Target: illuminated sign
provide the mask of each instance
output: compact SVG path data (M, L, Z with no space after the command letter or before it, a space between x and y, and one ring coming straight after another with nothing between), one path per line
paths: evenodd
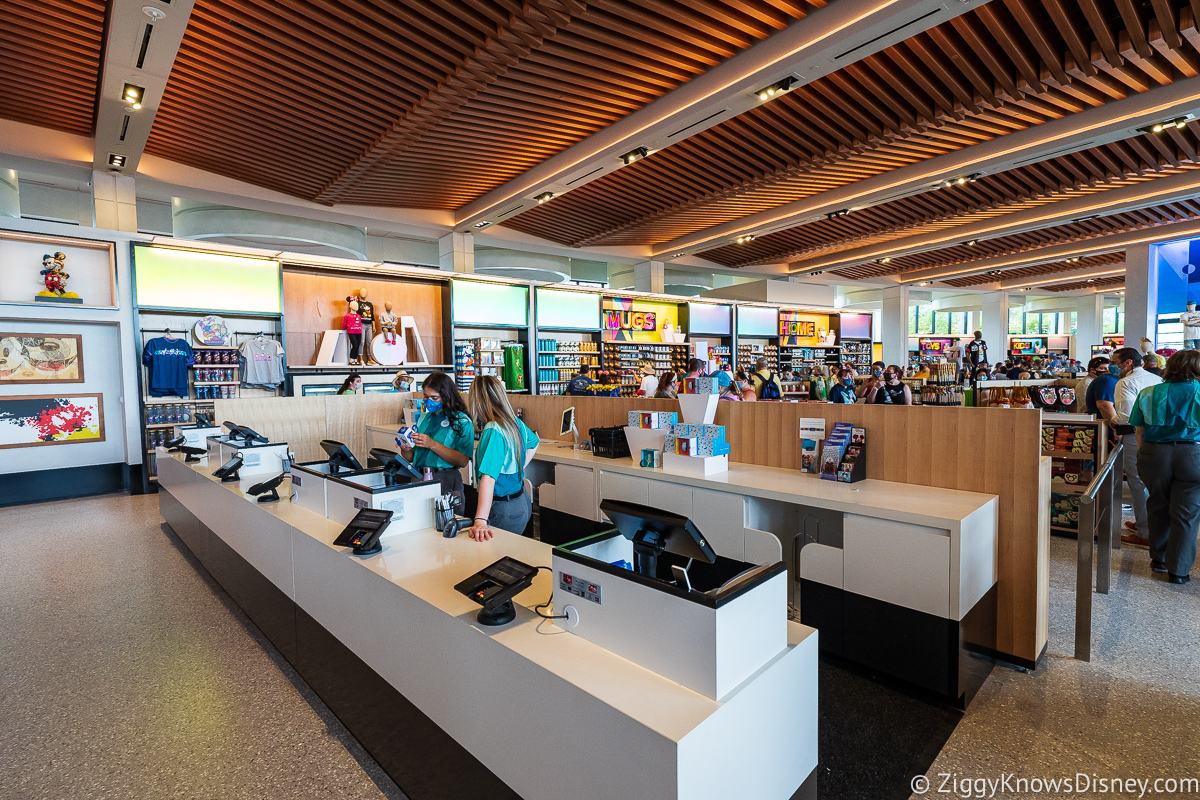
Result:
M604 321L605 329L611 331L634 331L641 332L657 330L656 316L655 312L631 311L612 309L604 309Z
M779 324L780 337L814 337L816 334L816 325L815 321L807 320L785 319L781 317Z
M282 264L275 260L158 247L136 246L134 257L137 303L145 307L279 314L281 310L280 284Z

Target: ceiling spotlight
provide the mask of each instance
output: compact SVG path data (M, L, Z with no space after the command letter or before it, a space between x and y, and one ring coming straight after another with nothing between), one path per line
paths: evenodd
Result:
M123 100L133 105L137 108L140 108L144 97L145 88L129 83L125 83L123 90Z
M826 216L827 219L833 219L839 217L848 215L850 213L850 209L842 209L837 211L829 212Z
M918 283L918 286L925 286L929 285L929 282L925 281L923 281Z
M485 227L491 224L491 222L486 220L475 223L472 227L477 229Z
M967 178L963 177L959 177L956 182L958 185L962 185L967 183Z
M154 22L160 22L166 18L166 13L161 9L154 6L147 5L142 7L142 12Z
M974 246L977 244L977 240L973 239L972 240L968 240L965 244L967 245L965 246Z
M628 165L647 156L649 152L647 147L641 146L621 156L622 159L625 165Z
M758 90L755 94L760 101L765 101L784 93L790 90L797 81L795 77L789 76L780 81Z
M1073 263L1078 262L1080 261L1080 257L1073 257L1066 260L1066 263Z
M1138 129L1142 133L1159 133L1167 129L1172 128L1180 129L1185 127L1187 123L1194 115L1192 114L1187 114L1182 117L1161 121L1148 128Z
M890 262L892 260L891 257L884 257L877 260L877 263L882 264L886 264Z
M545 192L538 195L534 198L538 204L542 204L548 201L554 197L554 194L551 192Z
M736 241L738 244L742 244L747 243L754 240L754 235L746 234L748 235L739 236Z
M129 107L133 110L141 110L142 106L142 104L138 102L135 102Z
M673 256L674 259L680 258L685 256L685 253L678 253Z
M1096 279L1092 278L1090 278L1086 280L1088 281L1086 282L1095 282Z
M1003 271L999 270L991 270L986 273L987 275L996 276L1001 275Z
M109 154L108 162L111 166L120 167L124 167L126 162L126 156L118 154Z

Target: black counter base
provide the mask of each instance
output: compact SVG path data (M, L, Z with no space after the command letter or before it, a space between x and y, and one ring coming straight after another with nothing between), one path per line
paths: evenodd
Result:
M162 517L215 580L222 587L411 800L459 800L468 796L501 800L521 800L512 789L430 719L203 524L163 487L158 491Z
M920 612L801 578L801 623L818 629L820 650L928 690L963 709L970 702L992 669L995 637L996 589L994 585L960 622Z
M5 490L0 497L0 507L70 499L117 492L128 491L131 485L130 466L124 463L111 463L58 469L5 473L3 477ZM136 480L139 487L141 482L140 472Z

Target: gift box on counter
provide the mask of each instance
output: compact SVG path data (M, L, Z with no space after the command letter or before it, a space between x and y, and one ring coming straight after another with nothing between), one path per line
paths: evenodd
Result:
M679 383L678 394L720 394L720 386L719 382L716 378L708 377L699 377L695 378L686 378Z
M645 429L657 429L670 427L678 422L678 412L648 411L629 411L629 426Z

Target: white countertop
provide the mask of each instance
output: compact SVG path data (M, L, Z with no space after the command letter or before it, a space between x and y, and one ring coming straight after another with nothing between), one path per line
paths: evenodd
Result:
M964 519L983 508L996 499L995 495L869 479L851 484L822 479L815 475L787 469L730 462L728 471L703 477L697 477L636 466L629 457L613 459L598 457L589 451L575 451L570 446L543 442L538 448L535 458L549 462L590 467L612 472L767 499L956 530Z
M244 491L264 477L257 476L227 485L212 477L206 459L185 466L180 455L158 450L161 481L168 490L180 476L176 464L228 491L232 499L241 498L247 514L264 513L276 518L333 551L340 552L363 570L368 570L523 657L531 667L547 670L657 733L676 742L743 691L754 679L718 703L621 657L536 616L531 608L551 597L551 575L541 570L531 587L516 597L517 621L498 628L479 626L475 619L479 606L453 589L455 584L506 554L533 566L551 566L551 545L500 530L493 540L479 544L463 534L448 540L433 528L383 537L383 552L362 559L349 556L349 549L331 545L343 526L288 501L289 481L279 487L283 501L260 505ZM789 647L770 664L788 656L796 645L815 633L813 629L789 622L788 635Z

